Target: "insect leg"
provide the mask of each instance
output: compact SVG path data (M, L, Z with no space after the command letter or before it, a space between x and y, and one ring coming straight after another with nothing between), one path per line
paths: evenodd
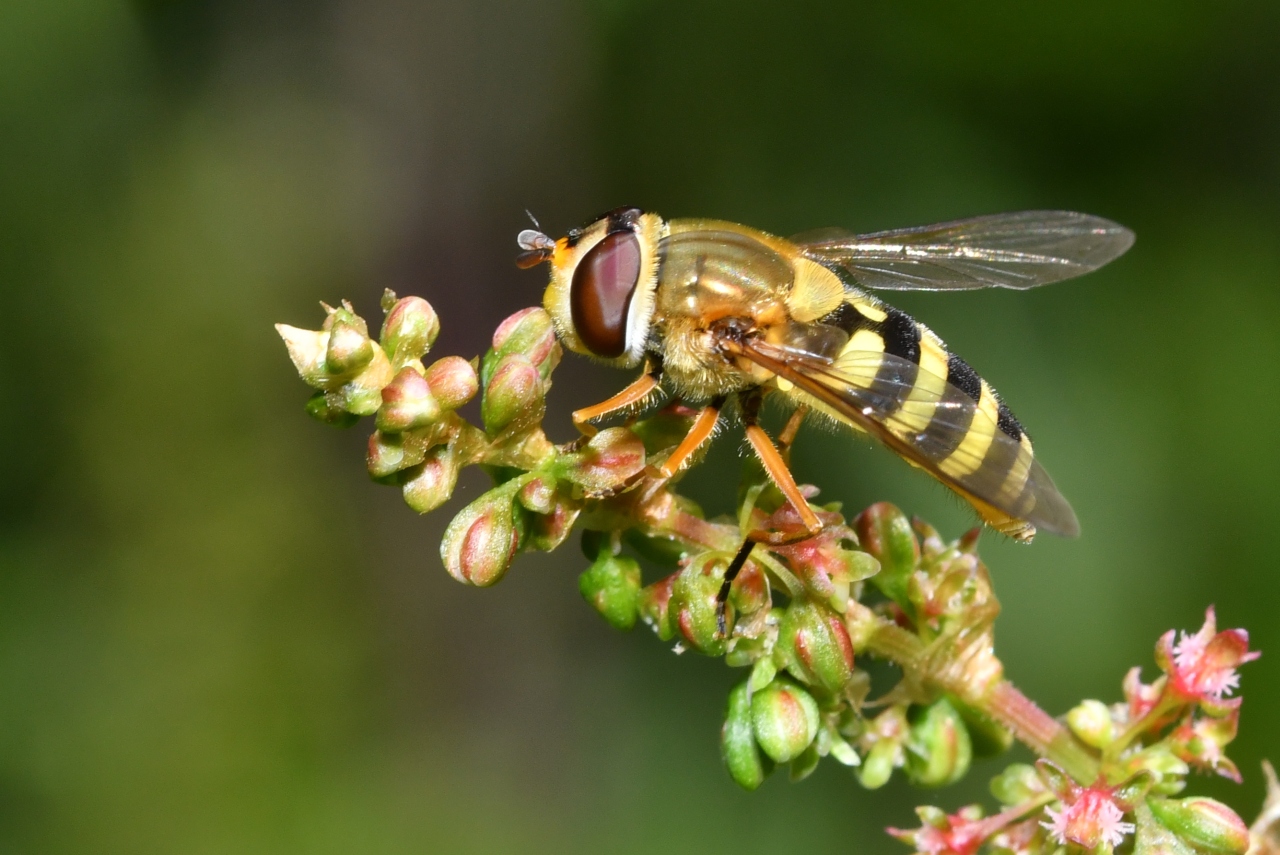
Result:
M784 459L789 459L789 452L803 420L809 412L809 406L801 404L794 410L779 436L777 442L779 450Z
M823 525L802 494L784 459L763 429L758 424L758 412L762 395L758 390L751 390L741 395L742 416L747 437L767 473L798 513L805 528L804 532L798 535L785 535L769 532L753 532L748 535L751 540L777 545L794 542L810 537L821 531Z
M701 410L689 432L679 445L656 471L661 478L670 478L681 469L691 456L711 437L719 418L720 411L725 401L725 397L718 397Z
M716 597L716 613L718 633L722 637L727 637L727 623L726 619L727 603L733 581L743 568L750 555L755 544L753 540L746 540L735 555L725 571L721 587Z
M646 365L646 371L635 381L616 395L596 405L575 411L572 415L573 423L585 437L593 436L598 430L590 421L613 413L641 402L659 387L661 368L650 363Z

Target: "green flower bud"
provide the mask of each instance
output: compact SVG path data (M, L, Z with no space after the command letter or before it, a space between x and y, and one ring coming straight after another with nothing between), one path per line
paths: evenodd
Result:
M408 434L375 432L369 437L366 462L370 476L376 481L385 482L390 476L423 462L425 458L425 446L418 438Z
M779 678L755 694L751 702L752 727L757 741L765 753L777 763L787 762L801 755L817 735L819 720L819 708L811 695L794 682Z
M452 410L459 408L472 399L478 393L479 383L475 369L470 362L455 356L449 356L435 362L426 369L425 378L431 392L443 409Z
M954 783L967 773L972 757L972 748L968 732L959 714L946 698L941 698L927 706L913 708L909 714L910 731L906 744L906 772L913 782L920 786L936 787Z
M586 446L580 452L562 456L562 477L581 486L587 495L608 495L620 489L644 470L646 459L643 443L629 429L617 427L601 431L591 437Z
M333 406L329 399L331 394L322 391L318 391L309 398L305 405L306 412L317 420L336 427L345 428L351 427L359 421L359 416L340 407Z
M677 574L669 603L670 620L692 649L711 656L720 656L725 652L726 642L719 636L717 614L717 597L721 584L721 574L723 563L704 555L693 558L686 567Z
M800 755L791 761L789 771L789 778L792 783L802 781L815 771L820 761L821 756L816 743L811 743Z
M429 451L421 464L406 471L402 490L405 502L415 511L425 514L443 505L450 497L456 487L459 469L456 450L451 446L437 446Z
M411 296L397 301L385 317L381 335L381 345L387 355L398 367L411 360L419 359L429 351L440 330L439 320L432 306L421 297Z
M441 407L433 396L426 379L413 367L406 367L396 374L392 381L381 390L382 405L377 414L376 423L379 430L386 432L401 432L428 425L438 420L441 414Z
M1148 799L1147 804L1155 818L1185 841L1203 852L1225 855L1242 855L1248 850L1250 842L1249 829L1238 815L1223 803L1204 797L1192 797L1179 800L1156 798Z
M571 533L573 526L581 512L581 502L559 496L553 503L547 513L534 516L530 523L528 548L549 552L558 547Z
M614 627L623 630L632 630L638 616L641 584L641 571L637 562L629 557L613 555L607 548L601 552L592 566L579 576L579 588L584 598Z
M1045 785L1034 767L1027 764L1012 764L990 782L990 792L1001 803L1008 806L1023 804L1045 792Z
M896 765L902 746L894 740L882 739L875 742L866 756L858 772L859 781L864 788L872 790L880 788L888 782Z
M512 498L512 490L503 485L484 494L461 511L451 522L447 528L441 544L441 555L447 570L457 581L482 587L497 583L506 572L520 545L520 519Z
M833 693L841 691L852 676L854 661L852 644L840 616L828 608L813 601L793 600L780 623L776 651L787 669L807 683L816 684Z
M873 583L887 596L904 608L910 607L907 597L907 583L920 558L920 549L909 520L900 510L891 504L882 502L871 506L856 518L853 526L858 535L862 548L880 562L880 572L871 578Z
M671 621L670 602L676 580L681 573L677 572L642 589L639 596L639 608L640 616L655 632L661 640L667 641L674 637L675 631Z
M374 345L360 324L347 313L341 310L334 315L335 319L330 329L327 345L325 363L327 372L336 377L351 376L357 373L373 359Z
M760 754L753 731L751 694L748 684L744 682L734 687L729 694L726 718L721 733L721 752L724 763L734 781L748 791L756 790L772 770L772 763Z
M481 405L482 420L489 436L494 437L506 430L512 434L518 434L540 423L545 409L542 380L537 370L529 360L520 354L512 354L503 358L493 373Z
M1104 748L1112 742L1115 736L1115 726L1108 706L1098 700L1086 700L1067 713L1066 720L1069 727L1085 743L1096 748Z
M559 361L561 353L550 317L543 308L532 307L517 312L503 321L494 332L492 353L497 360L509 354L519 354L524 356L538 369L542 379L546 380Z

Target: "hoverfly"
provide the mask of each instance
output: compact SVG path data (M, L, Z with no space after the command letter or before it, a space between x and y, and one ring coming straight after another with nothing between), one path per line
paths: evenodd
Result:
M662 391L701 407L689 433L658 469L659 476L673 477L710 438L726 402L735 397L748 440L768 474L800 516L809 537L821 529L779 450L757 421L764 395L784 397L795 409L779 440L786 447L806 414L817 413L869 435L967 500L989 526L1024 543L1040 529L1066 537L1079 534L1077 517L1037 459L1025 430L994 389L927 327L869 293L873 290L959 290L995 287L1022 290L1088 273L1124 253L1135 239L1131 231L1109 220L1074 212L1028 211L862 235L830 229L785 239L729 221L669 219L635 208L619 208L557 240L531 228L519 234L521 268L549 261L552 276L543 301L566 348L618 367L644 366L641 376L620 394L573 414L574 423L586 434L595 433L590 421L644 404ZM780 544L776 535L761 532L748 540ZM745 561L749 542L734 563Z

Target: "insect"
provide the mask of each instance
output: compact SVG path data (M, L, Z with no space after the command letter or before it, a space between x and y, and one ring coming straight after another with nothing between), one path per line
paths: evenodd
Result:
M1039 529L1069 537L1079 533L1076 515L1039 462L1026 431L993 388L927 327L873 295L871 290L958 290L998 287L1021 290L1087 273L1123 254L1135 240L1132 231L1105 219L1073 212L1027 211L861 235L832 228L784 239L736 223L698 219L665 219L637 208L618 208L557 240L531 228L519 234L521 268L549 261L551 277L543 302L565 347L621 368L643 367L641 376L619 394L573 414L574 423L589 436L593 420L644 405L663 392L701 407L687 436L658 467L658 475L669 478L686 466L712 435L727 403L735 397L748 440L767 473L799 514L808 537L823 525L800 492L783 453L758 423L763 396L783 396L795 409L778 439L785 452L805 415L816 413L869 435L967 500L989 526L1019 541L1029 542ZM780 532L755 532L734 563L741 567L753 542L789 543Z

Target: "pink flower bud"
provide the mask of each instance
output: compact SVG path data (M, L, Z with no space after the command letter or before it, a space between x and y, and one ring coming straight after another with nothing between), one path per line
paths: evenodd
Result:
M561 456L562 477L581 486L588 496L608 495L622 488L644 470L646 459L644 446L640 439L627 428L618 427L604 430L594 435L583 450L575 454Z
M754 734L751 712L751 694L748 682L743 682L734 687L729 695L726 717L721 733L721 752L722 758L733 780L748 791L756 790L772 770L772 764L766 758L762 758Z
M366 333L354 322L343 317L338 317L331 326L326 351L326 371L336 377L355 375L373 359L374 345Z
M425 445L413 435L375 431L368 440L366 464L370 475L374 480L384 481L396 473L421 463L425 454Z
M457 409L472 399L478 391L479 385L476 371L468 361L456 356L450 356L437 361L427 368L425 378L433 395L443 408L449 410Z
M853 674L854 656L852 644L840 616L828 608L812 601L795 600L788 607L779 626L776 650L788 670L807 683L816 684L833 693L841 692Z
M787 762L801 755L817 735L819 720L819 709L813 697L798 685L783 678L778 678L755 694L751 702L752 727L758 744L771 759L779 763Z
M675 630L672 624L669 606L675 582L680 574L677 572L641 589L638 603L641 617L654 631L662 641L667 641L674 637Z
M1225 804L1206 797L1194 797L1179 800L1152 798L1146 803L1158 821L1179 836L1183 840L1200 850L1223 855L1242 855L1250 848L1249 830L1240 817Z
M506 572L520 545L519 521L510 490L500 487L486 493L462 510L449 524L441 544L441 554L447 570L456 580L469 584L484 587L497 583Z
M945 697L926 706L913 708L909 716L910 730L906 744L906 772L914 784L929 787L945 786L959 780L967 772L972 759L972 747L967 729L959 714Z
M539 371L544 380L559 362L560 347L556 339L550 316L541 307L530 307L511 315L500 324L493 336L493 352L498 358L515 353L525 356Z
M527 358L518 354L512 354L503 358L495 370L485 392L481 407L482 418L486 431L491 438L506 430L512 434L518 434L535 426L541 421L545 407L542 380L536 368Z
M720 588L724 562L701 555L693 558L677 575L668 606L672 623L691 648L707 655L718 656L725 652L725 640L719 636L717 596Z
M379 430L386 432L402 432L428 425L439 419L441 410L425 378L413 367L404 367L382 391L382 405L377 414L376 423Z
M427 453L422 463L406 472L402 490L405 502L415 511L425 514L443 505L451 496L456 486L459 468L456 451L452 446L438 446Z
M439 320L432 306L421 297L411 296L397 301L384 319L381 336L381 344L386 354L398 367L411 360L419 359L430 349L440 330Z

